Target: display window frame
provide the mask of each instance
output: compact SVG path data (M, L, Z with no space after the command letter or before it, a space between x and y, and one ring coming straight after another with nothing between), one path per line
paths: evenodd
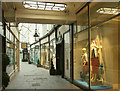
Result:
M18 70L19 72L19 56L18 58L19 54L19 51L18 53L19 47L19 43L18 45L19 42L15 35L11 30L10 27L9 28L7 24L5 27L6 29L6 33L5 31L6 35L5 33L6 39L6 53L9 57L8 50L8 48L11 48L12 50L12 59L10 55L10 60L13 62L9 62L11 63L8 65L6 72L7 70L7 72L10 76ZM9 65L12 65L12 68L8 68L11 66ZM8 70L12 69L11 70L11 71ZM9 42L9 46L8 44Z
M39 59L40 62L40 47L37 43L34 48L34 56L35 60L34 58L34 63L37 64ZM37 48L36 49L36 47L37 47Z
M97 23L98 24L91 25L91 21L90 23L91 19L90 16L91 18L90 13L90 7L91 3L88 3L84 6L88 8L88 28L82 30L74 34L73 32L74 35L72 35L77 37L77 35L84 32L84 31L88 31L88 59L90 64L89 65L89 80L88 84L90 84L88 86L84 85L86 88L91 89L101 89L99 88L94 88L91 83L92 79L91 78L91 69L94 69L92 68L91 68L91 64L94 64L90 61L92 60L91 57L91 53L92 55L91 50L91 45L93 41L92 39L91 41L91 32L92 30L91 29L105 23L110 21L111 20L117 18L115 17L120 17L120 14L118 14L108 18L108 19L102 21ZM112 87L108 88L110 87L105 87L107 88L101 88L104 89L112 89ZM75 40L73 36L73 41L74 39L73 43L75 43ZM74 53L73 56L74 57L75 57ZM75 74L74 71L73 74ZM73 79L74 81L76 80L74 79ZM78 11L78 13L79 13L79 12ZM78 29L77 28L77 30L78 30ZM74 47L74 44L73 45ZM74 51L73 50L73 52L74 52Z
M48 49L45 49L45 45L48 44L48 47L49 47L49 41L42 44L40 44L40 46L41 48L40 48L40 56L42 57L40 59L41 61L41 65L44 66L45 68L49 68L50 67L50 60L49 60L49 55L51 54L49 53L49 48ZM48 51L48 53L46 52L46 50ZM44 46L44 48L42 48ZM46 37L49 38L49 37ZM41 41L42 41L42 40ZM43 50L43 51L42 51ZM47 53L47 54L46 53Z

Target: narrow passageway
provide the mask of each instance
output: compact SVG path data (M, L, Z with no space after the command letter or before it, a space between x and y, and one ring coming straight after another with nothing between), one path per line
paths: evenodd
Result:
M40 68L40 67L38 68L34 65L33 64L29 64L26 62L22 62L21 64L21 68L20 72L17 73L15 77L13 77L13 78L9 84L7 88L8 89L79 89L79 88L75 86L68 81L64 79L61 78L61 76L51 76L49 75L49 71L48 69Z

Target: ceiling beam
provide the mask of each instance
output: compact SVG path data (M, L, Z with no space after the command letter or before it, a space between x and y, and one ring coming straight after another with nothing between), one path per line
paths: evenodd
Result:
M37 14L33 12L34 13L30 13L23 11L25 12L19 12L22 10L16 10L16 12L13 11L15 10L9 10L11 11L6 11L5 13L5 17L7 21L12 22L10 21L14 22L13 21L17 23L28 23L26 22L30 23L34 23L47 24L64 24L68 23L66 24L76 21L76 16L74 15L68 15L64 13L63 12L60 16L59 12L57 16L57 14L53 15L55 14L47 14L44 12L45 13L42 12L41 14Z

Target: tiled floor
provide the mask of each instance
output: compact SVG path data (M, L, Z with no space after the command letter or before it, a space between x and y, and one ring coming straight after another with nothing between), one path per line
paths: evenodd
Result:
M61 76L51 76L49 75L49 71L47 69L41 68L39 67L38 69L35 65L31 64L26 63L28 62L25 62L21 63L21 71L16 74L11 81L8 86L7 89L80 89L66 80L61 78ZM81 89L80 91L82 91Z

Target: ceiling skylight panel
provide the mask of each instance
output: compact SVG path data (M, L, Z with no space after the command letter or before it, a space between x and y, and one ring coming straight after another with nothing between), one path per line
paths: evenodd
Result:
M47 10L52 10L55 11L53 10L58 11L64 11L66 8L66 4L60 3L46 2L30 1L24 1L24 7L30 9L34 9Z

